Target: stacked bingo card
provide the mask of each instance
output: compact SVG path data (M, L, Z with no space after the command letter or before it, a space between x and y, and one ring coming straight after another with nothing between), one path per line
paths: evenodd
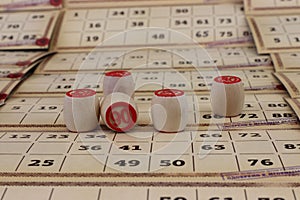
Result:
M279 14L283 14L296 13L300 11L300 2L297 0L287 0L289 1L281 0L267 0L263 1L259 0L245 0L244 2L246 15L247 14L252 15L260 15Z
M299 80L300 72L277 72L275 75L284 85L292 98L299 98L300 96L300 91L299 93L300 85Z
M211 128L232 129L254 129L258 127L278 128L293 127L298 127L297 121L297 117L289 105L283 99L289 96L285 94L247 94L245 98L245 102L242 114L234 117L228 118L213 115L211 107L209 94L195 95L189 94L188 97L189 108L188 125L189 129L201 129L206 130ZM33 130L37 128L40 130L66 130L63 118L63 96L59 97L12 97L5 102L7 103L0 108L0 117L6 120L0 121L0 127L4 129ZM152 122L150 116L151 94L147 95L136 95L135 99L139 112L138 125L142 126L146 129L152 126Z
M0 50L10 50L17 49L21 50L30 49L43 50L48 49L52 36L55 24L59 13L56 11L38 11L34 12L14 12L0 13Z
M278 53L271 54L272 59L276 72L298 72L300 71L300 67L296 64L300 62L300 54L297 52L285 52L287 53L282 52L278 52Z
M1 79L0 77L0 105L3 105L6 100L10 94L18 84L19 82L20 81L5 79Z
M46 59L39 67L36 73L82 72L95 71L116 70L120 69L125 70L144 70L161 69L165 70L176 69L190 69L206 70L218 69L222 70L229 69L272 69L271 57L268 55L258 55L254 46L249 47L239 47L225 48L225 47L201 49L195 47L183 48L163 48L140 49L132 50L128 49L124 50L107 50L95 51L87 53L58 53Z
M191 45L221 46L244 45L251 43L252 39L243 11L243 5L239 3L233 3L229 4L194 5L172 6L129 7L116 8L96 9L75 9L64 11L63 18L55 44L55 49L59 51L83 51L112 47L136 47L145 45L150 46L182 45L186 44Z
M290 99L280 73L287 77L295 86L298 78L294 70L297 59L298 16L284 11L285 16L277 16L276 11L284 7L288 10L297 10L298 0L276 1L267 0L268 6L264 2L232 0L206 0L181 2L177 0L152 1L40 0L2 0L0 4L0 55L0 99L4 97L0 109L0 200L24 198L57 200L62 199L130 199L161 200L240 199L275 200L300 199L299 180L299 154L300 128L298 118L300 111L298 99ZM82 133L72 133L67 130L64 120L64 96L66 92L78 88L90 88L97 92L99 99L103 97L103 77L105 72L113 70L128 70L133 76L136 86L134 98L139 114L137 125L127 133L117 133L108 129L100 118L98 127L93 131ZM185 91L188 103L188 124L184 131L173 134L163 134L154 129L150 113L153 91L171 88ZM242 113L234 117L220 117L211 112L210 89L214 76L233 75L241 78L245 89L245 101ZM244 4L249 14L252 6L278 7L270 10L274 15L249 17L252 32L248 26L244 11ZM255 37L257 46L252 42L252 33ZM260 52L275 52L271 56Z
M285 98L286 102L288 102L288 103L297 115L299 120L300 118L300 102L299 98L287 98L289 97Z
M0 55L0 105L4 104L5 101L18 84L27 76L36 65L39 60L43 57L49 53L41 52L2 52Z
M209 91L214 77L221 75L233 75L241 77L241 78L244 83L245 90L250 91L262 92L271 91L282 91L283 88L281 84L273 75L274 70L268 69L252 69L248 70L235 70L213 71L201 71L201 72L193 70L189 71L184 70L172 71L164 71L158 72L155 70L148 70L147 72L134 70L132 73L136 84L136 92L153 92L156 90L166 88L178 89L186 91L202 92ZM74 73L64 74L66 73L49 74L45 73L41 74L34 74L25 82L20 86L16 92L16 94L25 95L34 95L43 94L47 95L56 94L63 94L71 89L78 88L88 88L96 90L98 93L102 93L103 80L104 72L86 72L84 73Z
M62 8L63 1L61 0L2 0L0 4L0 10L3 11L11 11L9 12L20 10L50 10Z
M300 30L299 26L300 18L298 15L270 15L268 16L249 16L248 21L254 36L255 42L259 53L267 53L286 52L290 52L299 51L300 44L300 40L299 36Z
M100 7L115 6L116 8L116 4L111 3L113 2L117 2L118 6L123 5L121 6L126 6L131 5L136 6L136 2L134 1L125 1L127 2L118 1L112 0L114 1L106 0L102 0L101 2L96 0L65 0L64 2L67 8L89 8ZM145 7L152 5L173 5L182 4L182 1L178 0L160 0L146 1L142 0L144 1L139 1L139 4L142 5L147 6ZM223 3L232 3L237 2L241 4L242 0L199 0L198 3L202 4ZM188 0L184 2L190 4L196 3L192 0Z
M0 158L4 161L0 164L1 176L9 181L20 175L27 179L30 177L31 183L41 184L41 178L47 180L56 179L51 177L61 178L61 184L67 184L70 180L80 178L81 186L104 183L108 185L120 186L130 184L135 185L131 179L141 180L145 184L155 185L155 179L161 181L162 186L170 184L172 187L172 181L168 182L165 176L173 180L185 182L188 178L189 184L201 184L200 179L205 177L211 181L219 181L221 186L235 184L239 187L239 180L247 185L247 181L260 181L262 185L276 179L282 179L288 177L292 181L298 181L297 170L299 171L299 129L291 130L279 129L275 130L263 129L245 130L239 131L235 130L227 131L214 130L206 131L186 131L176 135L172 134L161 134L151 130L137 129L127 134L116 134L112 132L102 130L78 134L69 134L69 132L42 132L38 131L32 132L0 132L1 138ZM117 180L118 177L125 180L121 182L113 182L110 180ZM285 186L288 182L281 181L279 186Z
M68 186L64 185L60 187L56 186L49 187L41 186L4 186L0 189L3 196L3 200L9 200L29 195L34 198L41 199L66 199L70 198L77 200L84 198L103 200L107 199L116 200L121 198L125 199L129 199L133 196L138 199L142 200L171 199L191 199L195 200L208 199L237 199L241 200L254 199L260 199L264 198L269 199L286 199L295 200L299 198L299 188L295 187L281 186L280 187L276 186L266 188L262 186L246 186L242 187L238 186L228 186L224 187L206 186L211 184L206 183L206 185L198 184L194 184L190 187L184 186L161 186L141 186L139 185L118 187L118 192L115 192L117 186L104 185L104 184L78 188L78 186Z
M49 54L48 52L38 52L18 51L11 51L9 52L1 52L0 55L0 78L12 78L10 77L18 78L23 76L29 71L36 65L38 61ZM17 77L15 76L20 75Z

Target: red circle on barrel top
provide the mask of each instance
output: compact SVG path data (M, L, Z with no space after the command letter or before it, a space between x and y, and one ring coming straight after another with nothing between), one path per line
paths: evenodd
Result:
M184 94L185 93L181 90L175 89L163 89L155 91L155 93L153 93L157 96L162 97L170 97L183 96Z
M133 107L133 106L128 103L124 102L117 102L108 107L108 108L105 114L105 117L107 125L113 130L117 132L125 132L133 128L135 125L137 121L137 112ZM114 124L110 121L113 120L114 122L116 122L116 120L113 116L114 108L116 108L117 107L122 107L126 109L128 109L129 115L130 116L129 123L124 127L120 127L115 123ZM111 119L110 118L111 115L113 118Z
M233 84L241 82L241 79L239 77L235 76L219 76L215 78L214 77L214 81L220 83L229 84Z
M75 98L81 98L93 96L97 93L93 90L89 89L76 89L74 90L68 91L66 94L67 96Z
M120 77L123 77L131 75L131 73L127 71L123 70L118 70L114 71L107 72L106 71L105 76Z
M50 0L50 4L54 6L58 6L62 4L62 0Z

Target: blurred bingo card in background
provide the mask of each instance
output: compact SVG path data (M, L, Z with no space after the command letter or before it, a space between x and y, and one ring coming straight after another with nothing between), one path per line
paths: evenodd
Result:
M196 45L200 44L211 47L214 46L244 46L252 43L252 37L243 12L243 4L239 3L233 3L229 4L189 5L167 6L133 7L96 9L78 9L66 10L63 15L62 23L59 29L58 37L55 41L55 50L64 51L84 51L91 50L95 48L114 47L125 47L123 46L137 47L146 45L150 46L183 45Z
M58 9L62 8L63 0L1 0L0 5L0 11L7 11L26 10L49 10Z
M300 15L282 15L278 16L274 15L270 15L268 16L254 16L248 17L248 21L251 28L253 34L257 49L259 53L268 53L285 52L289 52L300 51Z
M67 53L58 53L52 56L47 57L39 67L35 73L41 73L74 72L93 71L97 72L107 70L115 70L119 69L130 70L145 69L143 70L160 69L168 70L173 69L191 69L204 70L221 69L219 70L232 69L238 70L247 69L251 69L255 70L260 69L271 69L273 68L270 55L258 55L255 47L252 46L248 47L234 47L230 48L222 47L217 47L204 49L200 49L196 47L184 48L186 47L170 47L162 49L158 47L134 50L126 49L122 50L104 49L89 53L77 53L73 52Z
M200 74L197 70L184 71L186 70L156 72L156 70L149 70L146 72L136 70L132 72L133 77L136 83L136 92L152 92L164 88L178 89L186 91L194 92L209 91L214 78L218 75L232 75L240 77L243 81L245 90L250 91L254 91L258 93L270 91L282 91L281 83L273 76L273 70L269 69L260 69L256 70L233 70L211 71L202 71ZM84 73L57 73L49 74L45 73L39 74L34 74L30 77L20 86L16 92L16 94L42 94L53 95L58 94L62 95L72 88L89 88L93 89L99 93L103 91L103 73L97 72L86 72Z
M278 14L282 14L299 13L300 9L300 1L296 0L244 0L245 9L245 13L248 15L261 15Z
M49 55L49 52L37 52L11 51L9 52L1 52L0 55L0 105L4 104L5 101L11 93L22 80L34 69L40 60L41 59L47 55Z
M48 49L52 38L54 28L59 12L57 11L36 11L32 12L24 12L4 13L0 13L0 50L6 50L15 49L26 50L30 49L39 50L43 50Z

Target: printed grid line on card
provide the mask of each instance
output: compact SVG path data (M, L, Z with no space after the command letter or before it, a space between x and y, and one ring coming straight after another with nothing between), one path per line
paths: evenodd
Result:
M82 134L63 132L1 132L0 143L0 158L5 161L0 164L1 173L28 173L32 174L39 173L93 173L97 174L108 173L131 173L142 172L149 173L149 176L159 173L179 173L183 176L192 173L199 176L209 173L219 177L221 173L249 172L254 173L265 170L274 171L280 170L284 172L290 168L299 166L298 157L300 153L300 143L299 130L268 130L212 131L186 131L176 134L167 135L153 131L141 131L142 129L126 134L118 134L101 130ZM223 160L222 165L216 164Z
M90 50L97 46L97 48L105 47L134 46L149 45L151 46L171 44L202 44L212 46L237 44L246 45L251 41L251 35L243 13L243 6L240 4L216 4L218 5L200 6L169 6L142 8L121 8L99 9L73 10L69 10L64 13L63 21L61 25L57 39L56 49L66 51L73 50L75 46L77 50Z

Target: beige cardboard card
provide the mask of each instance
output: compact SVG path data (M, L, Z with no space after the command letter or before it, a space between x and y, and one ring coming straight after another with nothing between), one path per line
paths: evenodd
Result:
M300 96L299 88L300 90L299 75L300 75L299 72L278 72L274 74L281 82L285 87L289 93L292 98L299 98Z
M300 56L299 52L289 52L283 53L285 52L279 53L280 52L272 54L271 55L272 59L275 69L276 72L299 72L300 70L300 68L298 64L296 64L300 62Z
M240 3L229 3L227 4L210 4L206 5L198 4L172 6L164 5L160 6L138 7L127 7L117 8L111 7L103 9L99 8L95 9L72 9L64 11L62 22L59 28L58 35L55 40L54 49L58 51L82 51L112 47L115 48L126 47L137 48L145 45L149 46L186 45L195 45L199 44L210 47L217 46L245 46L252 43L252 37L243 12L243 5Z
M148 200L163 199L171 199L179 198L184 199L199 200L203 198L207 199L216 198L224 199L228 198L237 199L245 199L249 198L253 199L257 199L263 196L265 198L271 198L275 196L279 198L289 199L293 199L294 194L298 195L299 191L297 187L270 187L258 186L260 187L241 186L237 183L232 186L224 187L223 185L210 187L206 187L203 185L195 187L185 186L176 186L170 187L171 183L160 186L149 186L140 184L137 186L132 187L120 185L116 182L113 182L114 186L107 185L103 186L88 186L84 185L78 186L70 186L60 183L61 186L34 186L36 187L28 186L8 186L0 190L0 194L3 193L3 200L7 200L19 198L26 196L31 198L46 199L50 198L59 200L62 199L68 199L79 200L83 198L89 200L98 199L100 200L111 199L115 200L121 198L126 200L131 198L133 196L141 200L150 199ZM154 182L150 182L152 185Z
M261 15L280 14L278 15L286 14L295 13L299 12L300 8L300 6L299 1L295 0L284 1L280 0L263 0L265 1L257 0L245 0L244 3L246 15Z
M59 12L57 11L36 11L32 12L15 12L1 13L0 16L1 33L0 38L0 50L12 50L16 49L21 50L28 49L43 50L48 49L53 36L53 32Z
M39 52L17 51L11 51L9 52L1 52L0 55L0 79L3 80L12 80L21 79L32 69L38 64L38 61L46 56L50 54L50 52Z
M229 129L248 129L263 128L264 126L285 127L287 123L291 127L297 127L296 116L292 109L288 105L283 98L288 96L283 94L246 94L245 99L244 107L241 114L234 117L222 117L214 115L212 113L210 98L208 94L196 96L192 95L187 95L188 109L188 113L187 130L199 129L206 130L211 128L215 129L219 127ZM38 126L38 130L66 130L63 118L63 96L59 97L11 97L0 109L0 115L1 119L0 124L0 128L14 130L17 126L19 130L36 130ZM135 100L139 113L137 124L137 126L145 126L151 129L152 125L150 114L151 100L152 94L147 95L136 95Z
M35 73L55 73L64 72L68 73L79 72L91 72L108 71L121 69L124 70L147 70L160 69L167 70L174 69L191 70L196 68L200 70L217 69L232 69L236 70L249 69L267 69L272 68L271 57L268 55L259 55L254 46L244 47L234 47L230 48L222 47L203 48L198 46L188 47L174 47L143 49L138 49L134 50L128 49L120 50L107 49L96 51L81 53L58 53L45 59L43 63L39 67Z
M287 52L295 52L299 51L300 43L299 32L300 34L300 25L299 27L300 17L297 15L271 15L267 16L248 16L248 22L253 34L257 49L259 53L266 53Z

